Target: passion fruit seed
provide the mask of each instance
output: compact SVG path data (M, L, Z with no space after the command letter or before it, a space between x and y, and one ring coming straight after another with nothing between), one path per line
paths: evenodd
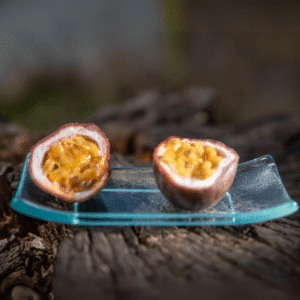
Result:
M218 154L217 150L213 146L204 147L201 141L194 142L190 141L183 141L178 138L171 138L165 145L165 151L160 158L161 160L171 166L175 169L176 173L182 177L187 177L199 179L206 179L211 176L216 169L219 163L223 158L222 156Z
M75 137L67 139L62 139L57 143L51 147L45 155L43 166L43 170L49 180L59 183L63 187L74 192L80 192L91 188L96 182L100 181L105 171L105 157L100 155L100 150L96 143L90 138L77 134Z

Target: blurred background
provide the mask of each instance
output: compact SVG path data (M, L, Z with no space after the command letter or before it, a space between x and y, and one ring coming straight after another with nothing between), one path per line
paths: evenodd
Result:
M80 0L66 1L0 0L0 113L7 119L33 132L48 133L68 122L87 122L95 112L106 106L123 102L148 89L157 89L179 91L191 85L208 86L216 90L219 96L217 111L220 122L224 124L248 120L271 113L300 110L300 1L190 1L124 1Z

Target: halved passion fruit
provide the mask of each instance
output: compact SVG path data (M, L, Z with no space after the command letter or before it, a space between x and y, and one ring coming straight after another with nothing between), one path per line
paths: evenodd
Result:
M237 169L239 158L238 154L232 149L220 142L209 140L200 140L175 137L170 137L162 142L156 147L153 155L154 165L154 174L159 188L164 196L172 203L176 206L182 209L193 210L199 210L211 207L215 205L221 200L232 185Z
M29 161L29 168L30 174L35 184L48 193L53 195L68 202L82 202L93 196L103 188L107 184L110 174L110 144L104 133L95 124L84 124L72 123L61 127L55 132L43 139L34 146L32 148Z

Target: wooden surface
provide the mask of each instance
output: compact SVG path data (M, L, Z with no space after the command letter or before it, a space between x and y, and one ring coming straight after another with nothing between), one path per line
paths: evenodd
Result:
M178 294L182 296L188 293L197 299L197 295L203 293L211 299L224 299L218 294L220 288L227 294L231 289L235 293L242 292L252 299L256 296L260 299L272 298L276 295L275 299L300 299L296 297L299 290L299 245L300 241L299 232L299 220L281 219L276 221L247 226L179 228L177 227L143 228L103 228L80 230L76 233L74 239L69 239L62 243L59 253L59 259L55 269L55 276L53 282L54 294L60 299L79 299L97 299L96 295L108 295L114 299L118 299L118 293L132 295L133 299L143 299L147 296L159 299L166 299L164 295L170 294L168 299L182 299ZM163 286L168 286L168 294Z
M107 299L200 299L199 294L206 299L236 299L243 295L243 299L299 299L300 273L300 221L299 212L291 216L267 222L242 226L159 227L76 228L74 238L66 240L61 244L53 282L54 293L60 299L86 299L96 299L100 295ZM204 134L219 135L219 140L226 140L229 146L234 146L244 161L269 153L274 157L284 184L290 195L299 202L300 194L298 186L299 178L299 151L296 146L299 141L296 134L300 128L299 115L292 114L272 117L236 127L226 127L223 132L213 128ZM119 156L118 166L123 165ZM124 159L124 164L128 165L128 161Z
M144 299L299 299L300 253L300 212L285 218L263 223L242 226L160 227L106 227L90 228L74 227L31 219L17 214L10 209L9 204L18 186L21 174L24 159L31 142L38 138L16 128L10 129L9 124L0 144L0 160L4 160L11 153L10 159L0 164L0 298L23 299L22 295L27 295L25 299ZM274 115L239 125L218 125L214 113L216 97L213 91L205 89L191 89L182 96L189 102L189 114L179 112L184 108L176 94L165 95L154 92L135 98L127 105L107 111L93 120L108 135L113 149L125 155L132 155L148 161L155 146L170 135L176 135L202 139L208 138L221 141L238 151L241 163L266 154L274 157L284 185L292 198L300 203L300 112ZM112 154L111 166L150 166L130 157ZM165 96L165 106L158 105Z
M53 299L52 287L51 284L53 273L53 267L57 257L58 246L62 240L68 237L72 237L73 233L67 225L50 222L45 222L20 215L11 210L9 204L13 196L17 189L21 174L23 163L16 166L5 162L0 162L0 262L0 299L18 299L26 300Z

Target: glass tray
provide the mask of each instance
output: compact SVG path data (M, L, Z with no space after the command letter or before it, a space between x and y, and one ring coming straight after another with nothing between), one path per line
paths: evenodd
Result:
M77 204L70 204L46 193L34 184L29 174L28 163L29 154L26 159L18 189L11 203L11 208L20 213L38 219L75 225L90 226L175 226L222 225L232 225L247 224L265 221L290 215L298 210L298 204L290 198L283 185L273 158L269 155L261 157L245 163L239 164L236 176L232 186L224 198L215 206L206 210L193 212L180 210L174 207L159 191L154 178L152 168L112 168L111 176L107 186L92 198L85 202Z

